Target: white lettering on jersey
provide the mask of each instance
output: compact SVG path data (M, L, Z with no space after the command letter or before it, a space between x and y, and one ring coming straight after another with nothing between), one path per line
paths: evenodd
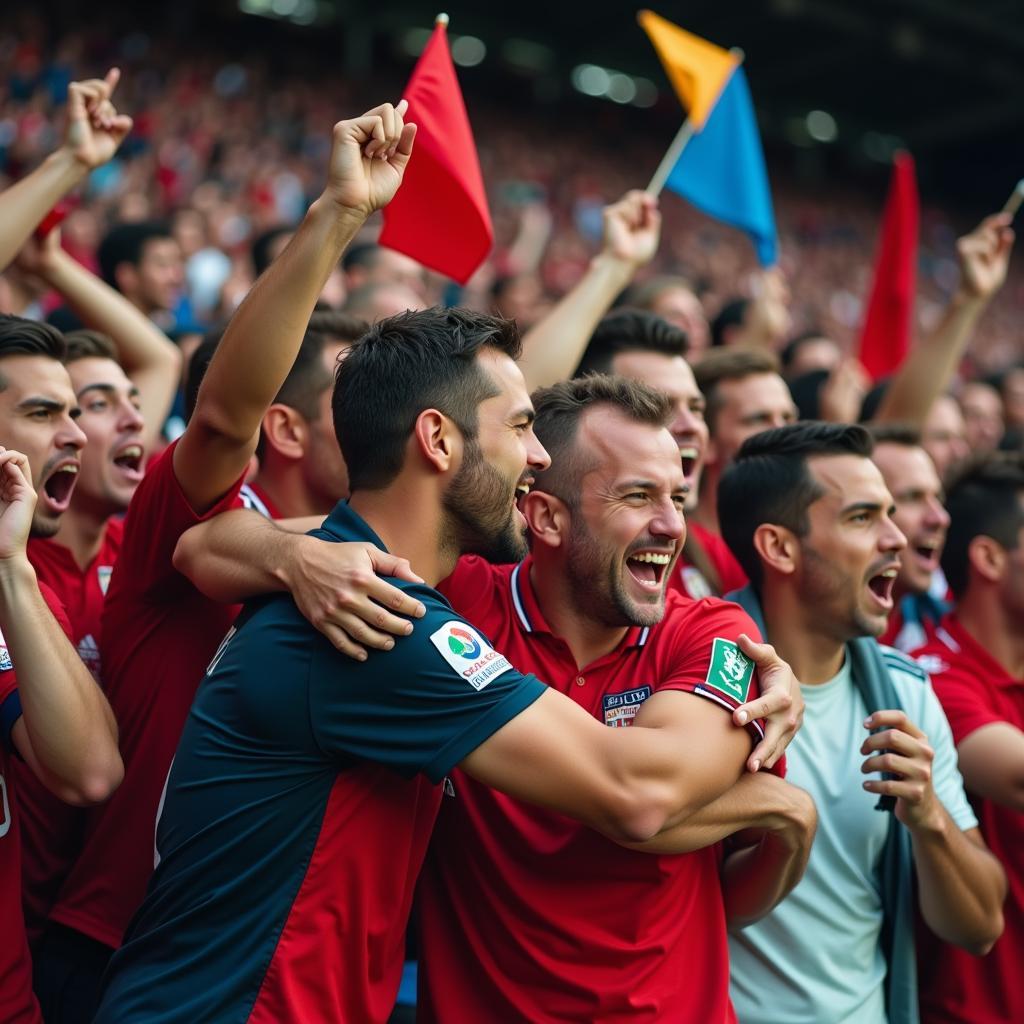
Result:
M507 659L493 649L483 637L469 625L461 621L450 621L430 635L431 642L446 662L476 690L481 690L495 678L512 668Z

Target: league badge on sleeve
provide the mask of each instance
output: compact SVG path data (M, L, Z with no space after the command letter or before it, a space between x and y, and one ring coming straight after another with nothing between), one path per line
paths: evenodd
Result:
M512 668L507 659L493 649L477 631L463 621L449 621L430 636L430 641L446 662L476 690L481 690L493 679Z
M745 703L749 692L754 670L754 663L744 655L736 643L717 636L713 642L712 654L708 671L703 687L714 691L739 704Z

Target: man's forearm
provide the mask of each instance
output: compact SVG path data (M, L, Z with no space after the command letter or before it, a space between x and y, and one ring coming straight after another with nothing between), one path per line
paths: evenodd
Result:
M895 374L875 417L874 422L898 422L922 426L934 402L948 387L978 320L986 305L986 300L957 293L951 301L939 325L931 335L916 345Z
M933 827L922 826L911 830L921 912L928 926L941 938L978 955L985 953L1000 935L1003 927L1002 905L1006 895L1006 876L999 862L984 846L980 845L956 826L943 807ZM981 837L975 829L971 835Z
M730 928L742 928L759 920L772 911L796 886L802 877L807 865L813 841L813 830L797 836L766 831L757 845L738 850L727 857L721 869L722 889L727 922Z
M52 790L63 799L73 803L90 803L105 799L121 781L123 768L118 750L116 723L105 697L64 634L41 595L35 573L26 558L11 558L0 563L0 626L17 674L24 725L31 750L22 752Z
M48 284L57 290L87 325L108 335L115 344L121 366L139 390L140 407L146 422L147 448L156 437L170 408L179 380L181 361L181 352L153 322L123 296L83 267L62 250L53 257L43 271Z
M65 149L59 149L48 157L39 167L0 194L0 271L11 262L48 212L64 195L82 181L88 170Z
M554 306L523 338L523 350L519 364L530 390L553 384L570 376L575 369L597 324L620 292L632 279L636 268L626 261L603 252L595 258L579 283Z

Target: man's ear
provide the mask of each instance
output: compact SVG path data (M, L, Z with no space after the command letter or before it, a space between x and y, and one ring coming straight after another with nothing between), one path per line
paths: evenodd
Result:
M553 548L557 548L566 544L571 526L571 514L566 504L559 498L549 493L538 490L531 490L520 501L520 508L529 526L534 542Z
M264 445L272 449L283 458L299 462L305 456L308 437L308 427L303 417L294 409L286 405L275 403L269 407L263 418L262 425L262 434Z
M438 410L432 408L424 410L417 416L412 437L413 443L420 456L438 472L445 473L460 465L464 445L461 432L450 418Z
M997 583L1002 579L1008 563L1007 552L999 543L992 538L984 535L978 535L969 542L968 549L968 558L971 569L987 582L992 583Z
M139 276L136 266L127 261L123 261L116 265L113 272L114 281L119 291L126 295L134 293L137 287Z
M758 526L754 531L753 540L755 551L764 565L783 575L791 575L797 568L799 561L799 543L792 531L780 525L764 523Z

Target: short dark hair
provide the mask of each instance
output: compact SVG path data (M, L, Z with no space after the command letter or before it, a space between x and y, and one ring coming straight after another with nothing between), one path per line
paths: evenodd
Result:
M475 359L482 348L490 346L516 360L522 348L519 333L514 321L465 309L434 307L426 310L405 312L379 321L354 345L337 370L332 405L335 432L349 472L351 491L384 489L401 471L407 442L419 413L432 406L451 418L468 439L474 439L478 426L477 411L481 402L497 394L496 386Z
M892 444L904 447L922 447L922 438L920 429L912 424L882 422L884 423L870 423L865 425L873 440L875 446L882 444Z
M111 286L116 288L116 268L124 263L128 263L136 267L140 264L146 244L153 239L169 239L173 238L169 225L162 221L148 221L144 222L119 224L112 228L101 241L97 251L97 258L103 280Z
M0 314L0 359L17 356L41 356L64 362L66 354L66 347L64 339L60 332L50 325L9 314ZM0 392L6 389L8 382L0 369Z
M639 309L622 308L609 313L600 320L589 341L574 375L578 377L592 373L606 374L612 372L614 358L619 354L636 351L653 352L670 356L685 356L688 348L688 339L685 331L651 312Z
M66 353L64 361L66 365L85 358L99 358L108 359L120 364L116 347L109 336L98 331L83 328L65 333Z
M380 254L380 247L377 243L369 242L362 242L351 245L347 248L341 259L342 269L347 272L354 268L361 268L372 269L379 262Z
M951 520L941 558L942 568L954 596L958 598L966 591L970 577L968 549L971 541L978 536L988 536L1009 551L1018 547L1020 530L1024 523L1024 452L989 452L971 458L957 468L947 485L945 504Z
M693 369L696 382L707 403L705 418L713 434L714 422L724 403L718 389L723 382L743 380L751 376L779 373L779 365L776 356L767 350L734 347L717 349L708 352Z
M722 535L748 577L757 589L763 584L763 570L753 540L757 527L765 523L778 524L802 538L809 530L808 508L824 493L806 466L809 457L850 454L867 458L873 452L873 442L867 430L859 425L807 421L765 431L747 439L741 447L734 461L723 473L718 486L718 511Z
M722 347L726 345L726 331L732 327L742 326L749 305L751 300L740 297L735 297L726 302L715 318L711 322L710 326L711 338L711 346L716 347Z
M369 323L365 320L347 313L331 309L314 310L310 317L309 324L309 330L323 335L327 340L352 344L369 330Z
M581 418L589 409L601 406L610 406L635 422L658 427L665 427L671 419L672 401L661 392L633 379L603 374L592 374L536 390L532 396L535 411L534 432L551 457L551 467L535 476L537 489L553 494L574 507L580 477L589 469L578 456L576 444Z
M643 309L651 309L665 292L675 289L686 290L696 295L696 286L688 279L682 275L657 275L645 281L629 286L616 301L616 306L625 306Z
M786 381L792 399L797 411L797 418L801 420L817 420L821 418L821 389L830 376L830 371L821 368L808 371L796 377Z
M251 244L250 254L254 270L257 277L263 274L273 261L272 252L279 238L294 233L295 228L291 226L283 226L279 225L263 231Z
M821 339L830 340L826 332L819 328L806 330L792 338L780 351L780 363L784 372L788 372L792 366L800 349L809 342Z

